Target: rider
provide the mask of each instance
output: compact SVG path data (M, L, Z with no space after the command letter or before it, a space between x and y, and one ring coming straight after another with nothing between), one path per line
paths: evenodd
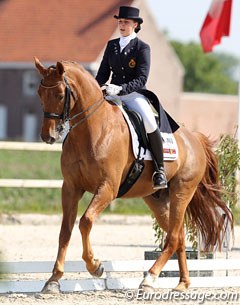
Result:
M127 107L140 113L143 119L144 126L147 133L155 165L155 171L153 175L153 189L157 190L167 187L167 181L164 170L163 153L163 148L161 134L155 119L155 117L147 98L138 92L140 89L144 89L148 78L150 67L150 48L148 44L137 38L137 34L141 28L143 20L139 15L139 9L134 7L122 6L119 9L119 15L113 17L118 19L118 25L120 33L120 38L109 41L105 50L104 55L97 74L96 79L100 86L107 82L112 71L111 83L106 87L106 93L111 96L118 95L121 100L125 103Z

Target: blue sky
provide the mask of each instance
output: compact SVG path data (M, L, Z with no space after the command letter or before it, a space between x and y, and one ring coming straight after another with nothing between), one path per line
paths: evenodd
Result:
M185 42L193 41L200 43L199 33L209 8L212 0L147 0L157 23L161 30L166 30L169 38ZM240 0L233 0L230 34L230 37L223 37L221 44L214 47L213 52L223 52L237 56L240 60Z

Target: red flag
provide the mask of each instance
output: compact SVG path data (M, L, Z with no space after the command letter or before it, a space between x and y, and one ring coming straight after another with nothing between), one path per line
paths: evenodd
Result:
M232 0L212 0L212 2L209 10L202 27L200 32L200 36L202 45L204 52L211 52L214 45L220 44L222 36L229 36L230 32L230 24L231 14Z

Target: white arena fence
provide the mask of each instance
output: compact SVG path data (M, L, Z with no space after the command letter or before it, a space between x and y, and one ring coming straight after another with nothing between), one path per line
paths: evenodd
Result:
M42 142L14 142L4 141L0 141L0 149L7 150L19 150L46 151L61 151L62 149L62 143L56 143L52 145L47 144Z
M0 187L5 187L28 188L61 188L62 186L62 180L53 180L33 179L0 179ZM0 150L17 150L40 151L61 151L62 149L62 143L56 143L53 145L49 145L45 143L31 142L16 142L0 141Z
M92 278L86 270L84 261L69 261L65 263L65 273L62 280L60 280L61 287L61 291L66 292L95 291L100 290L137 289L143 278L143 274L151 267L154 261L150 260L121 260L117 261L103 261L104 271L102 278ZM2 266L5 274L0 281L0 293L16 292L21 293L40 292L49 276L52 270L54 265L54 262L36 261L29 262L4 262ZM187 260L189 271L198 271L198 273L202 270L206 271L208 270L213 271L214 276L195 277L191 277L191 288L202 288L207 287L211 288L228 287L240 287L240 276L226 276L226 272L240 270L240 259L196 259L196 260ZM173 288L177 286L179 278L175 277L158 277L158 288ZM177 260L169 260L162 271L178 271L178 264ZM224 271L224 275L218 276L214 274L220 270ZM37 273L42 274L45 276L38 279ZM66 279L70 273L70 278Z

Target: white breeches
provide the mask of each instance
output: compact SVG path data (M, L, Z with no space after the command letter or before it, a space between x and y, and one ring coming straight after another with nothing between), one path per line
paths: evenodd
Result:
M147 98L143 95L136 92L133 92L127 95L119 96L119 97L126 105L130 110L132 110L136 111L140 113L143 119L144 126L147 133L151 133L155 131L158 127L156 121L153 111L149 103Z

